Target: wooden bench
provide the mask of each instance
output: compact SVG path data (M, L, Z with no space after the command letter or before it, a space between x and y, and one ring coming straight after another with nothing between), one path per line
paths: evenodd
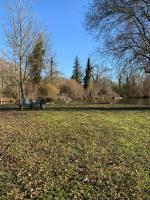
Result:
M29 109L37 108L44 109L45 107L46 102L45 101L43 98L32 99L24 98L26 99L21 99L19 104L19 108L22 110L25 108L31 108Z

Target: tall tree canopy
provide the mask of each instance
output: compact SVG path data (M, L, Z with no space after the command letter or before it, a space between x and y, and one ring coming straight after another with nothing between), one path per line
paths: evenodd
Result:
M96 33L99 37L102 33L106 41L106 46L108 50L109 50L116 56L124 63L128 66L133 66L137 69L143 69L147 72L150 72L150 0L92 0L92 4L90 6L89 10L86 15L86 26L89 31L94 33Z
M35 44L33 51L29 57L30 73L31 80L33 85L34 86L38 84L39 84L39 83L41 79L41 74L42 70L44 67L44 54L45 56L44 41L43 36L44 35L40 34Z
M81 84L82 82L82 71L80 63L79 58L76 56L73 67L73 73L71 78L75 80L79 83Z
M86 69L86 71L84 81L84 88L87 89L90 85L91 80L92 76L92 70L91 61L89 57L88 59Z

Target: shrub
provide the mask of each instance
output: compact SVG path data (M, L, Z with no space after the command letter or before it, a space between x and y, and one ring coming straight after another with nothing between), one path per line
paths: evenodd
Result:
M62 86L61 84L60 90L60 94L64 96L66 96L73 99L82 99L85 95L85 91L83 87L83 85L82 87L79 83L74 80L66 80Z
M49 84L43 85L45 84L40 84L39 88L38 89L38 95L51 97L55 98L59 93L59 91L56 86L52 85L53 84Z
M15 87L7 86L6 86L3 92L3 95L9 98L12 98L16 100L17 98L18 100L18 92L16 88Z

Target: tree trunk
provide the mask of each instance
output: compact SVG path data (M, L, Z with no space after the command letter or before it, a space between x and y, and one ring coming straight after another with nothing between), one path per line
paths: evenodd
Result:
M23 83L22 70L21 59L20 61L20 98L23 99L24 99L24 90Z

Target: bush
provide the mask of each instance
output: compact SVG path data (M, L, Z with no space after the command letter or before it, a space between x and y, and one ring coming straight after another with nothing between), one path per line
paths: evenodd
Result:
M59 90L56 88L57 87L51 84L45 84L47 85L43 84L40 84L39 88L38 89L38 95L52 97L50 98L54 97L53 98L57 97L58 93L59 95Z
M118 94L114 91L113 91L111 82L108 80L104 78L100 80L98 81L100 82L94 83L96 82L92 82L90 87L88 88L87 92L87 96L88 96L92 98L96 98L106 96L104 97L110 98L114 98L118 96Z
M82 86L77 82L74 80L66 80L62 86L61 84L60 91L60 95L66 96L72 99L82 99L85 95L85 91L83 87L84 86Z
M11 98L17 100L18 98L18 92L16 88L15 87L7 86L6 86L3 92L3 96L5 96L9 98Z

